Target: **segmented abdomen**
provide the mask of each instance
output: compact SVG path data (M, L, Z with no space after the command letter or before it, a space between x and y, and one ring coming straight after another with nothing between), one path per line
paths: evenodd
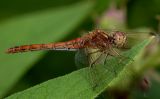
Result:
M8 53L12 53L25 52L30 51L45 50L63 50L74 51L79 49L83 47L81 44L81 39L79 38L65 42L54 43L44 44L39 44L25 45L13 47L8 49L7 52Z

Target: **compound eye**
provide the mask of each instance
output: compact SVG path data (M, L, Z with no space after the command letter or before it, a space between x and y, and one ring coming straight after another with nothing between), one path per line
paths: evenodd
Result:
M115 45L117 46L115 47L121 47L125 44L126 40L126 36L125 35L123 32L116 31L113 36Z

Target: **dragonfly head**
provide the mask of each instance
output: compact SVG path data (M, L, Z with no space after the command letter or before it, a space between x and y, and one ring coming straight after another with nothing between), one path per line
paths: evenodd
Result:
M124 45L126 42L126 36L124 32L116 31L115 31L113 35L114 42L115 46L119 48L124 46Z

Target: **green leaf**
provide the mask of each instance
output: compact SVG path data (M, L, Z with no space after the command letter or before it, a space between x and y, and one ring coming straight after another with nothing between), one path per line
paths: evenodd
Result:
M0 97L4 95L7 91L11 89L11 88L19 79L22 75L26 73L26 71L30 69L31 67L45 52L36 52L19 54L9 55L5 53L6 49L13 46L18 45L28 44L37 43L48 43L54 41L58 41L64 38L80 24L89 14L92 10L93 6L93 2L79 2L81 3L74 4L70 6L63 7L55 9L50 9L34 13L27 14L22 16L16 17L2 23L0 23L0 31L1 35L0 40L1 45L0 50L0 61L1 59L0 66L0 93Z
M50 80L43 83L39 85L37 85L24 91L17 93L8 97L7 99L23 98L28 99L28 98L33 99L51 99L49 98L61 99L65 98L66 99L73 99L77 98L82 99L91 99L95 97L96 97L107 88L110 83L114 83L114 79L118 77L114 73L109 71L108 69L103 69L106 68L108 67L106 66L113 66L112 69L115 69L118 75L131 61L132 63L132 59L147 45L148 45L151 40L152 39L148 39L135 46L130 50L124 53L125 56L130 58L124 61L123 64L119 64L119 62L115 60L117 60L117 58L113 58L109 60L108 61L104 66L97 66L97 68L96 68L99 72L99 77L101 77L101 81L100 81L95 89L93 89L91 84L90 81L91 79L87 76L89 68L84 68L71 73L67 75Z

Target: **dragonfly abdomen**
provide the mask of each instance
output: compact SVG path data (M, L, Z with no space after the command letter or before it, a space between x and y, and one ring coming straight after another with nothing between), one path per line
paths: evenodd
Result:
M66 42L53 43L45 44L39 44L25 45L13 47L8 49L7 52L7 53L11 53L26 52L31 51L46 50L64 50L71 51L75 51L81 48L83 46L80 46L79 40L81 39L76 39L74 40L73 40Z
M16 46L8 49L7 52L8 53L15 53L22 52L33 51L40 50L44 49L45 44L31 44L33 45L28 45Z

